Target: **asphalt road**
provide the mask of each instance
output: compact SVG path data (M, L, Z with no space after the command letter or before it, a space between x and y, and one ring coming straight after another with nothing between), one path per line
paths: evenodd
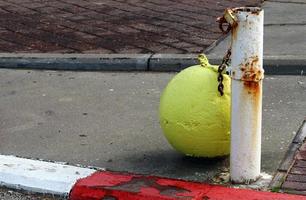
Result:
M16 191L4 188L0 188L0 200L62 200L65 198L61 198L53 196L47 195L33 194L29 194L23 193L19 191Z
M9 154L59 161L66 161L70 163L95 166L117 171L125 171L201 181L207 181L228 164L227 158L217 159L194 159L185 157L174 151L164 138L158 123L158 108L160 95L169 80L173 77L174 73L124 73L88 72L41 71L1 69L0 78L0 142L0 154ZM306 100L306 76L266 76L264 83L262 167L263 171L273 174L289 145L305 116Z

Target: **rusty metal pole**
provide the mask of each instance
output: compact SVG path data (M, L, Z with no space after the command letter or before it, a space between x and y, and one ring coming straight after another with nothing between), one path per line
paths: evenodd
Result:
M263 9L255 7L245 7L232 9L230 14L232 15L234 22L231 22L232 26L232 62L231 60L232 94L231 121L231 146L230 169L231 181L238 183L248 183L256 180L260 177L261 155L262 99L262 81L264 73L263 68Z

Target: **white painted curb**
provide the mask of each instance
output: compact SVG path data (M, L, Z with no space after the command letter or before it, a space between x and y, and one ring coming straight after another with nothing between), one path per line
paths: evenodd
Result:
M64 196L68 195L73 186L78 179L86 177L97 171L97 170L79 167L78 167L56 163L28 159L20 158L14 156L0 155L0 186L3 186L16 189L22 189L33 192L46 193Z

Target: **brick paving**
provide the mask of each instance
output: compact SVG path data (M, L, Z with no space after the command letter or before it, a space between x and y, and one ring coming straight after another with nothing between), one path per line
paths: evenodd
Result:
M291 193L298 194L306 195L306 138L304 138L304 142L303 143L297 151L296 153L290 169L288 171L285 179L281 187L283 190ZM304 124L302 127L300 131L304 132L305 135L306 131L306 123L304 120Z
M221 36L218 26L215 21L217 17L221 15L226 7L233 7L250 5L254 6L260 4L260 0L179 0L0 0L0 52L57 53L197 53L202 51Z

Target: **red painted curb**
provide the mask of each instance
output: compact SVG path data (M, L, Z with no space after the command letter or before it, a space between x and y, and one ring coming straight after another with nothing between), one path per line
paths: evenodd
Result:
M306 196L291 195L278 193L264 192L242 189L237 189L220 186L206 184L193 182L163 178L151 176L146 176L120 173L110 172L97 172L86 178L78 180L77 182L71 191L69 199L72 200L113 200L117 199L130 200L172 200L179 199L186 200L184 199L201 200L269 200L306 200Z

